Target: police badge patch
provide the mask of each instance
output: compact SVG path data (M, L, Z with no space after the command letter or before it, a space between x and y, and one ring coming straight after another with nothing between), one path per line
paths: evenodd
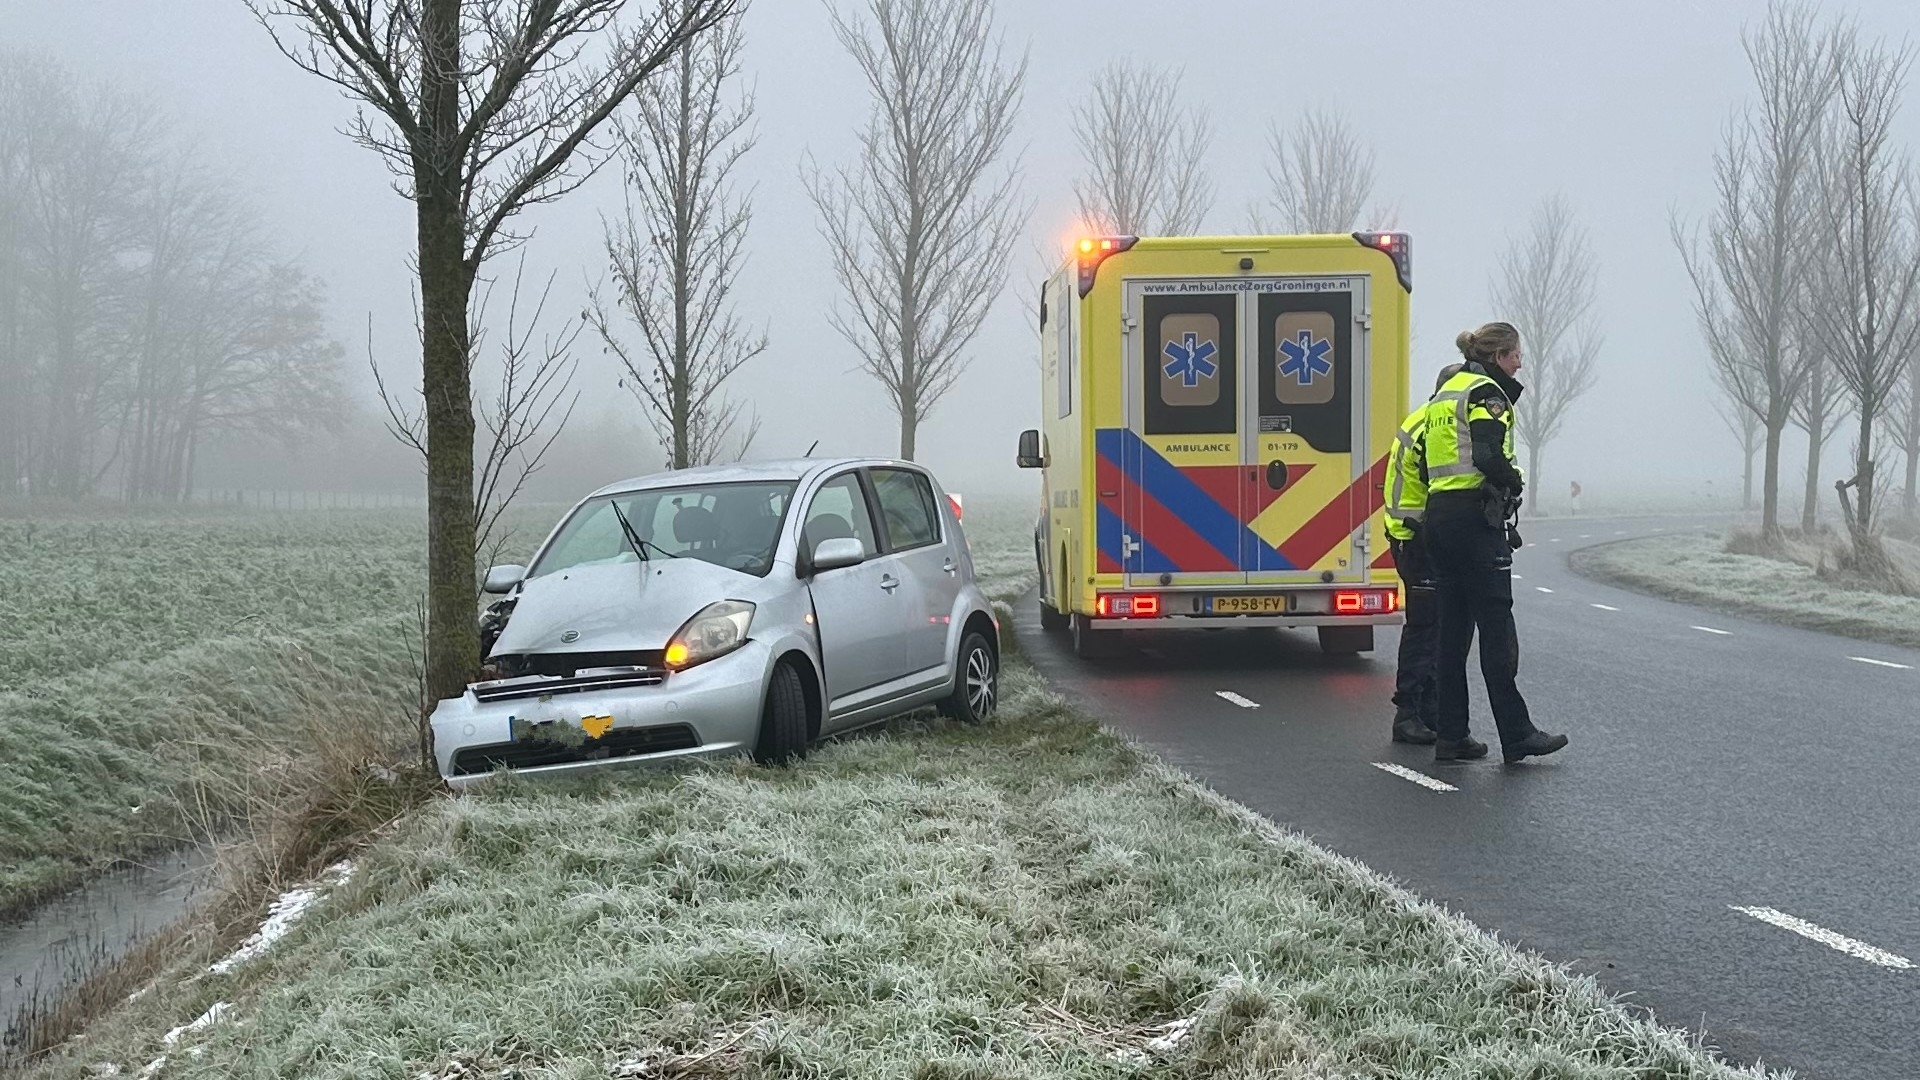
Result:
M1508 404L1504 399L1497 397L1492 397L1481 403L1481 407L1485 409L1492 418L1499 419L1504 415L1508 408Z

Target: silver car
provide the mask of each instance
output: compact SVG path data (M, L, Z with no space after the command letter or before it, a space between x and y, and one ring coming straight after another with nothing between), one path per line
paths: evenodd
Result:
M969 549L954 505L924 468L897 460L811 460L713 467L660 474L603 488L574 507L536 552L530 567L502 566L489 570L484 591L504 597L490 608L486 675L458 698L441 701L430 719L440 774L458 788L504 768L545 775L745 752L766 763L800 757L817 738L933 704L963 722L985 722L996 708L999 661L998 623L975 583Z

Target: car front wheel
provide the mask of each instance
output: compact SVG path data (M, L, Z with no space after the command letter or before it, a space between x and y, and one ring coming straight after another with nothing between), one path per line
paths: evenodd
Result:
M954 691L941 706L941 712L949 718L971 724L982 724L991 720L997 709L999 665L996 654L984 635L975 631L965 635L959 652Z
M790 663L781 663L773 671L763 709L759 733L753 752L753 759L761 764L782 765L804 758L808 747L808 722L805 690L801 678Z

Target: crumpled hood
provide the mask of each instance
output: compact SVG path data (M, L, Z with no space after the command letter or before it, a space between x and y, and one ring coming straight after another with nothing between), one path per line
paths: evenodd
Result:
M708 605L726 599L752 599L741 594L760 582L750 575L690 558L585 565L531 579L523 584L507 624L490 654L563 653L664 649L672 636L690 617Z

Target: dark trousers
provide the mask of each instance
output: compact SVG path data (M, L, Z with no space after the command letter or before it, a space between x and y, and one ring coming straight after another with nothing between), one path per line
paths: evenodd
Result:
M1439 636L1436 676L1438 696L1437 733L1442 739L1461 740L1470 734L1466 665L1469 651L1478 630L1481 668L1502 745L1512 746L1536 731L1516 683L1519 661L1517 632L1512 613L1511 553L1504 529L1487 524L1477 491L1436 493L1430 497L1423 529L1434 571L1439 604Z
M1424 538L1417 533L1410 541L1390 540L1395 566L1406 587L1405 621L1400 639L1395 691L1392 699L1396 709L1396 720L1406 716L1416 716L1430 729L1437 729L1438 704L1435 675L1438 645L1438 600Z

